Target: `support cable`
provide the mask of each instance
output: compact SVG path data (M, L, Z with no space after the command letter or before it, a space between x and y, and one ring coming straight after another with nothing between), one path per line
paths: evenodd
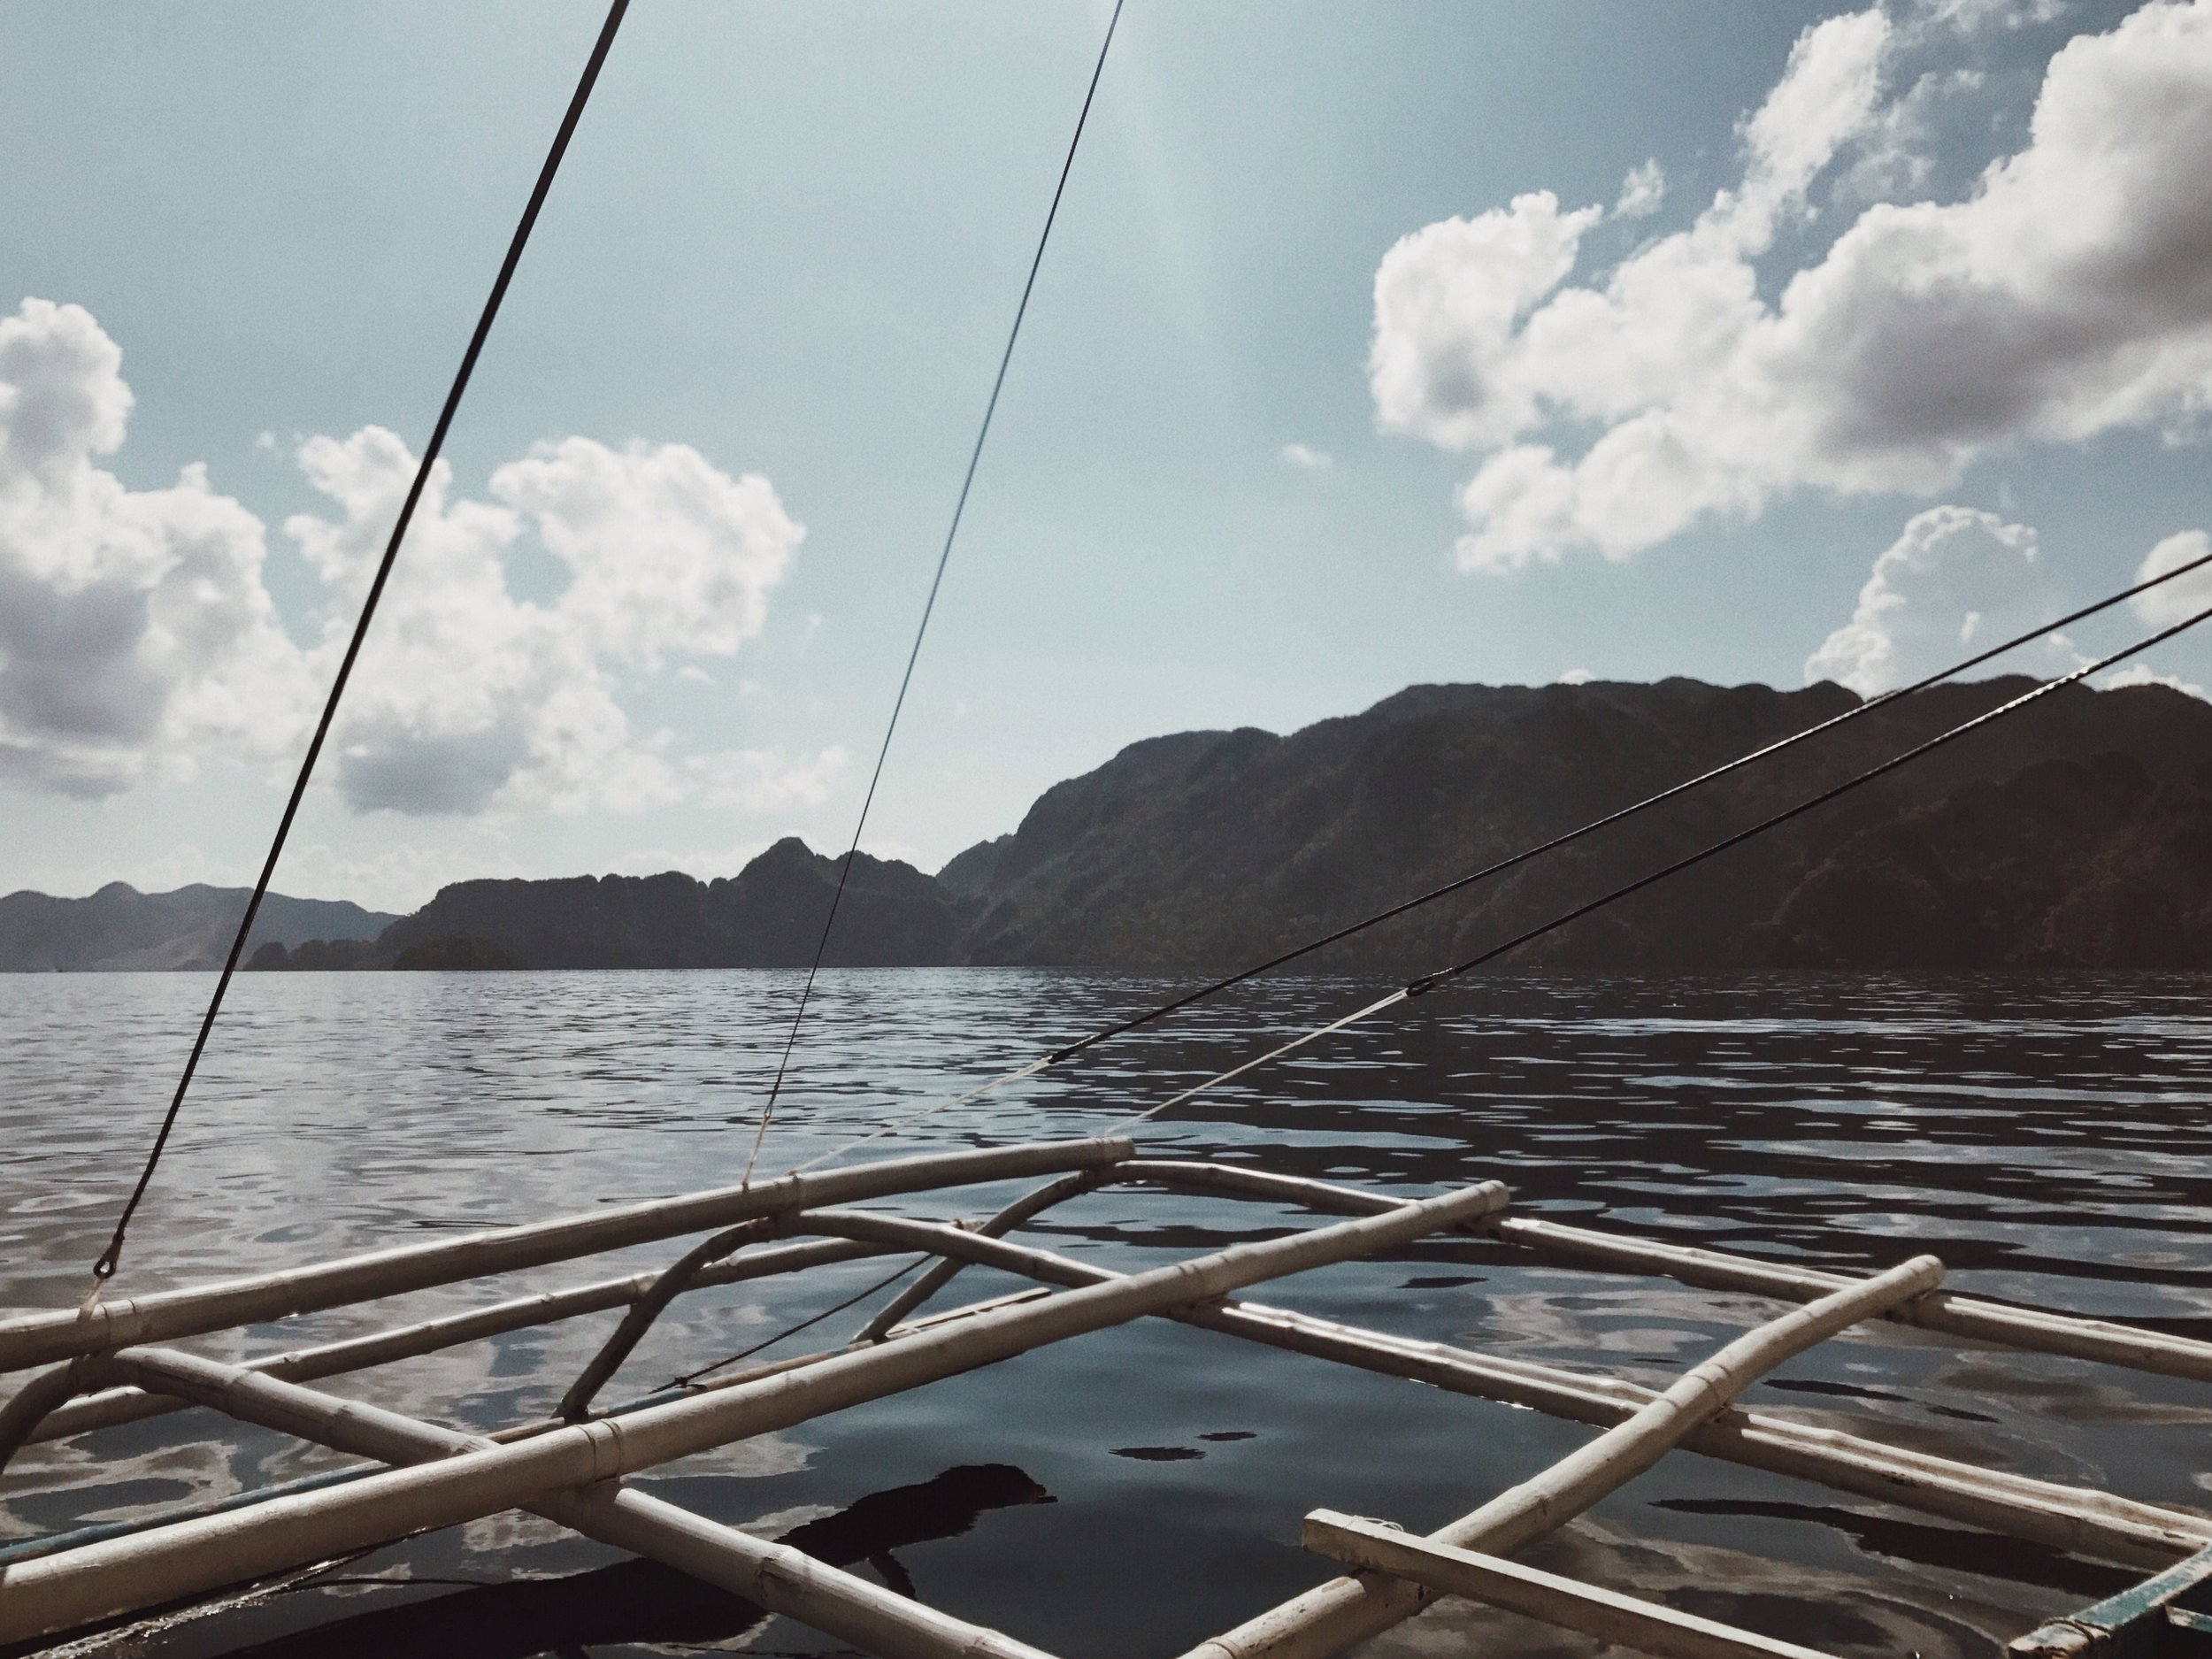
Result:
M163 1156L274 873L403 542L515 272L627 8L628 0L613 0L544 162L457 372L379 564L265 859L173 1096L140 1174L106 1247L93 1266L93 1284L83 1302L88 1311L96 1303L102 1286L118 1270L127 1232Z
M1098 53L968 461L913 641L848 850L840 866L836 883L747 1161L741 1182L749 1184L773 1113L872 804L975 479L979 461L1115 33L1125 0L1116 0Z
M1175 1011L1442 898L1504 873L1518 866L1695 790L1883 707L1910 697L2008 652L2212 562L2210 553L2024 633L1915 682L1870 697L1836 715L1620 809L1285 951L1261 963L1224 977L1051 1052L1047 1064L1056 1064L1096 1044L1148 1025Z
M795 1166L794 1171L810 1170L947 1110L964 1105L1012 1083L1035 1075L1096 1045L1124 1035L1337 942L1485 881L1731 775L1884 707L1901 702L2035 641L2212 564L2209 552L2001 642L1923 679L1864 700L1847 710L1586 823L1236 972L1093 1033L946 1099L938 1101ZM1312 1033L1290 1046L1302 1046L1323 1033ZM1394 994L1379 1006L1404 999Z
M2104 657L2036 685L2032 689L1747 827L1556 915L1457 963L1413 979L1383 998L1178 1094L1113 1125L1117 1131L1154 1118L1198 1094L1326 1035L1397 1004L1428 994L1521 947L1769 832L2030 705L2050 694L2116 665L2212 618L2212 606Z
M689 1388L705 1378L753 1356L865 1301L914 1272L933 1257L925 1255L913 1258L887 1275L833 1305L786 1327L772 1335L741 1351L672 1379L664 1388Z

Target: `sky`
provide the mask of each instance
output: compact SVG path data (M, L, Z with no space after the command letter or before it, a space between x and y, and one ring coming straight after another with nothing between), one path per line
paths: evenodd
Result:
M1874 9L1702 0L1528 8L1392 0L1126 0L864 844L932 869L1132 741L1191 727L1299 728L1418 683L1697 679L1880 689L2203 550L2212 522L2212 4L1901 0ZM848 840L1108 12L1102 0L823 4L638 0L614 48L455 426L274 885L403 910L464 877L735 870L785 833L836 853ZM589 4L237 4L8 8L0 26L0 891L251 880L376 555L602 15ZM2208 602L2185 580L2001 666L2068 669ZM2212 685L2212 642L2180 639L2126 672Z

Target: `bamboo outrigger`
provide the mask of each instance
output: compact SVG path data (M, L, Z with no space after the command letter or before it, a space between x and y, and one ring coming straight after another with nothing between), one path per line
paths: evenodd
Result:
M1466 1596L1653 1654L1691 1659L1805 1658L1812 1650L1529 1568L1509 1560L1679 1447L2103 1560L2161 1570L2130 1593L2019 1639L2019 1659L2186 1651L2212 1624L2184 1605L2212 1578L2212 1517L1993 1471L1739 1408L1735 1396L1783 1361L1870 1318L2195 1380L2212 1380L2212 1342L1950 1295L1928 1255L1860 1279L1513 1216L1495 1181L1415 1200L1210 1162L1140 1158L1127 1138L1094 1138L887 1160L383 1251L249 1279L0 1320L0 1371L32 1371L0 1413L0 1467L23 1446L197 1406L365 1460L347 1469L157 1521L90 1528L0 1548L0 1643L33 1642L229 1590L417 1533L518 1508L719 1586L884 1659L1045 1659L1035 1648L624 1486L641 1471L1149 1315L1603 1428L1583 1448L1426 1538L1323 1509L1307 1517L1307 1548L1353 1571L1198 1646L1185 1659L1320 1659L1390 1628L1439 1595ZM1230 1299L1246 1286L1444 1233L1473 1234L1555 1259L1801 1303L1726 1346L1663 1391ZM664 1308L689 1290L916 1249L937 1261L848 1345L596 1410L591 1400ZM303 1383L618 1307L624 1318L552 1417L475 1435L303 1386ZM1346 1219L1125 1276L1004 1237L1054 1204L1111 1184L1288 1204ZM227 1363L159 1344L714 1229L667 1270L594 1282L250 1362ZM1041 1176L1048 1183L979 1223L925 1221L842 1205ZM972 1263L1038 1280L1037 1288L918 1318L921 1306Z

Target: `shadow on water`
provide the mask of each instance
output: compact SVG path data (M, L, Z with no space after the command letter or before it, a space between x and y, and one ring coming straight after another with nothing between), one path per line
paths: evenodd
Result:
M757 1604L648 1560L629 1561L553 1578L510 1580L361 1613L234 1650L243 1659L523 1659L609 1645L726 1642L754 1629L770 1616ZM895 1552L910 1545L960 1536L989 1510L1056 1501L1041 1486L1011 1464L953 1467L928 1481L869 1494L836 1514L806 1522L782 1534L779 1541L835 1567L864 1564L892 1590L923 1600Z

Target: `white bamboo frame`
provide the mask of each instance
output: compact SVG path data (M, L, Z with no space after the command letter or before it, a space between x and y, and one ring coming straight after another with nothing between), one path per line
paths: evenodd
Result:
M1232 1248L1025 1304L1003 1308L813 1366L616 1417L561 1427L517 1444L497 1445L367 1478L339 1488L278 1498L249 1510L191 1521L13 1565L0 1575L0 1641L28 1640L435 1528L454 1525L571 1488L591 1486L997 1361L1056 1340L1222 1295L1242 1286L1406 1243L1502 1206L1507 1194L1498 1183L1484 1183L1391 1211Z
M518 1504L695 1574L876 1654L903 1659L1048 1659L1010 1638L935 1614L863 1581L618 1487L620 1475L1148 1314L1604 1428L1583 1450L1425 1541L1375 1528L1408 1571L1333 1582L1202 1644L1187 1659L1318 1659L1397 1621L1462 1573L1558 1617L1643 1621L1687 1658L1804 1653L1720 1626L1684 1637L1681 1617L1503 1562L1500 1555L1555 1527L1676 1446L2109 1559L2160 1567L2212 1545L2212 1517L1995 1471L1732 1406L1733 1394L1770 1365L1864 1318L1883 1317L1983 1341L2212 1380L2212 1345L2095 1320L1948 1296L1932 1257L1863 1279L1510 1216L1495 1182L1418 1202L1233 1165L1133 1158L1126 1140L1093 1139L895 1160L658 1201L106 1304L88 1317L36 1313L0 1321L0 1371L61 1358L0 1410L0 1428L51 1439L198 1404L402 1467L0 1566L0 1641L43 1635ZM142 1344L587 1256L740 1222L764 1236L815 1235L811 1242L754 1248L700 1270L687 1290L916 1248L940 1259L843 1350L781 1360L586 1423L538 1422L472 1437L303 1387L302 1383L583 1314L638 1304L663 1275L643 1272L531 1295L232 1366ZM1737 1340L1665 1391L1374 1332L1226 1297L1239 1286L1442 1232L1467 1233L1575 1263L1809 1303ZM1109 1184L1138 1184L1281 1203L1356 1218L1130 1276L998 1237L1057 1202ZM824 1205L1043 1174L1051 1181L969 1227ZM930 1296L967 1264L987 1264L1053 1286L915 1318Z
M360 1255L329 1263L130 1298L104 1299L88 1310L53 1310L0 1319L0 1373L148 1341L164 1341L564 1261L772 1215L911 1192L1052 1173L1127 1160L1134 1150L1127 1137L1108 1137L893 1159L846 1168L790 1174L743 1186L604 1209L582 1214Z

